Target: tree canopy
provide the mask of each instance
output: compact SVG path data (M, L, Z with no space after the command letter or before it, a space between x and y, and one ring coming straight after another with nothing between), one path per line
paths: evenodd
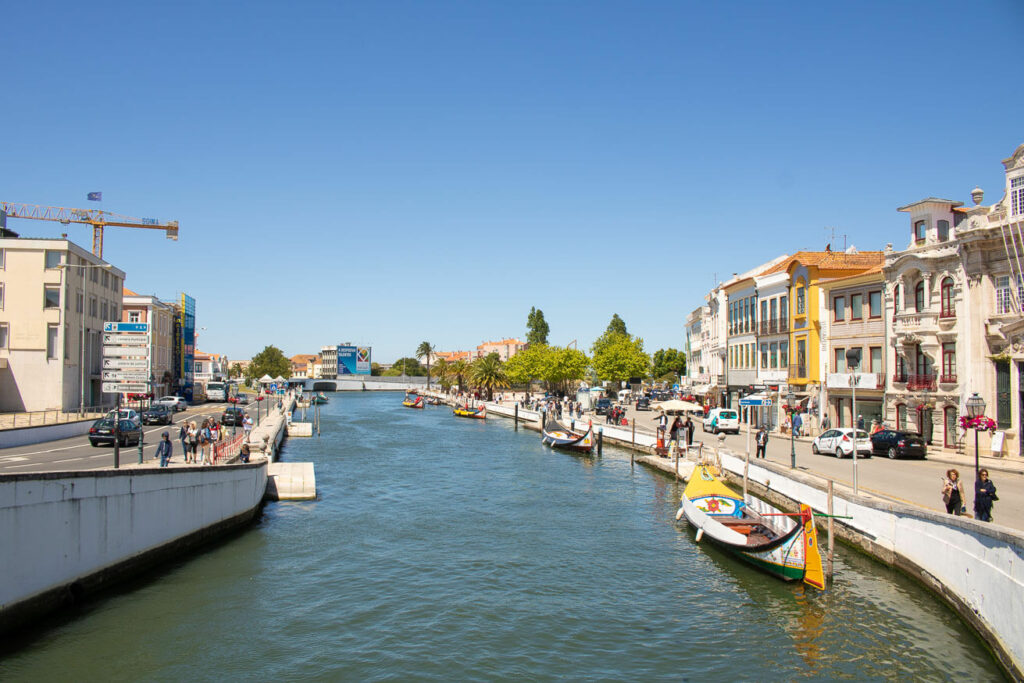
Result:
M626 324L616 313L613 316L606 330L606 333L615 334L628 335Z
M590 361L585 354L579 350L541 344L529 347L511 357L505 364L505 374L510 381L517 384L525 384L532 380L541 380L548 384L549 388L558 391L567 391L572 382L584 378Z
M637 377L647 377L650 367L650 359L644 351L642 338L633 338L628 335L614 334L593 356L593 366L599 379L615 382L625 381Z
M660 379L672 375L683 375L686 371L686 353L673 348L660 349L653 353L651 376L656 379Z
M404 357L395 361L391 368L382 373L382 376L399 376L403 375L410 376L425 376L427 371L425 367L415 358Z
M269 345L253 357L251 362L245 371L245 377L250 380L256 380L265 375L272 377L281 376L287 378L291 376L291 361L285 357L282 351L275 346Z
M470 366L469 375L473 386L485 390L488 400L492 400L494 390L508 387L509 385L500 357L495 351L486 356L479 358Z
M535 344L547 344L548 336L550 330L548 325L541 310L531 307L527 322L527 343L532 345Z

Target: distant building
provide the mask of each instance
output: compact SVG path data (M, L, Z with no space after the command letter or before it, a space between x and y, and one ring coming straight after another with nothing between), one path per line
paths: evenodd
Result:
M195 382L206 382L227 379L229 363L227 355L207 353L196 349L194 361Z
M318 356L311 354L298 354L290 358L292 374L290 379L304 379L312 377L312 365Z
M73 410L112 402L115 395L101 393L102 331L104 321L121 321L122 287L125 273L66 239L2 238L0 242L0 411Z
M470 363L474 358L474 352L468 351L443 351L441 352L435 352L432 363L439 359L444 360L450 364L459 360L463 360Z
M175 305L163 302L153 295L141 295L127 288L122 288L123 302L121 321L135 323L149 323L151 336L150 354L151 368L151 389L155 396L174 395L177 384L177 376L174 351L175 337L174 323L175 317Z
M488 341L478 345L476 349L475 358L485 357L491 353L497 353L502 361L506 361L520 351L526 348L527 344L524 342L514 338L507 338L499 341Z

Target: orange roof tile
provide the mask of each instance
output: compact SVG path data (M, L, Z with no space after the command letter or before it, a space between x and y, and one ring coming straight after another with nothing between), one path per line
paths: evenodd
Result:
M802 251L761 273L761 275L787 271L795 263L830 270L853 270L862 271L880 264L884 261L884 252L878 251L869 251L853 253L826 251Z
M139 295L135 292L125 287L123 287L123 296L137 296Z

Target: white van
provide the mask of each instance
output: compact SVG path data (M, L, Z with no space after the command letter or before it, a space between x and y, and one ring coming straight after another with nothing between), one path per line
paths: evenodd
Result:
M714 408L703 418L702 427L704 432L710 431L716 434L720 432L731 432L738 435L740 429L739 416L736 410L725 408Z
M623 389L618 392L617 397L618 402L624 405L632 401L632 391L628 389Z

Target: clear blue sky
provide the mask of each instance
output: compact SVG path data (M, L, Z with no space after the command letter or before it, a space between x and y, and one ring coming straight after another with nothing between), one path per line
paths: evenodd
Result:
M588 346L617 312L650 349L684 345L684 319L714 282L784 252L825 246L827 226L836 226L861 250L906 245L910 228L895 207L931 195L965 201L976 184L986 190L986 204L1002 197L1002 160L1024 141L1024 90L1020 86L1024 4L1016 0L897 2L466 2L336 2L12 3L5 10L0 199L49 205L84 206L181 222L178 243L146 230L108 229L104 256L127 273L130 289L173 299L182 290L196 297L201 349L244 359L273 342L289 355L344 341L372 344L376 361L392 361L428 339L442 349L471 348L484 340L523 334L530 306L544 310L554 343ZM55 236L64 231L88 249L89 228L32 221L10 221L23 235ZM102 206L84 201L88 191L103 191Z

